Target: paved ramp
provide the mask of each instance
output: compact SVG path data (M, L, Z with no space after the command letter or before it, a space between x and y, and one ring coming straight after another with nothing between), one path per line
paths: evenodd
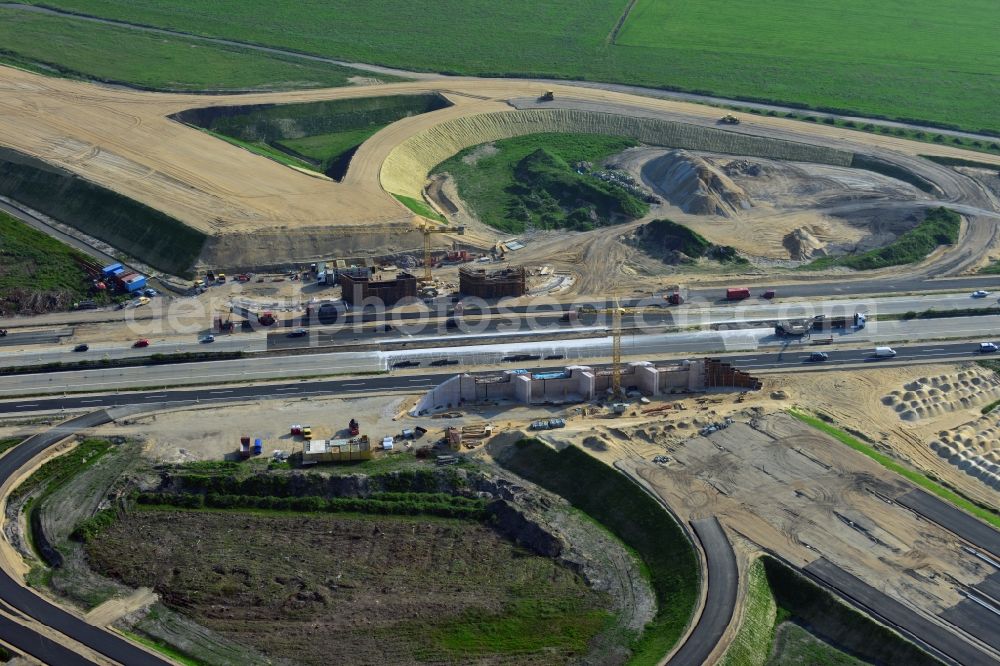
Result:
M896 498L896 502L904 506L991 554L996 558L1000 558L1000 533L989 525L946 502L920 489L916 489Z
M935 623L894 599L857 578L824 558L820 558L807 566L803 571L893 628L899 630L909 639L948 663L974 666L996 664L1000 662L956 633Z
M738 572L735 554L722 527L715 516L707 519L692 521L691 524L701 544L706 556L708 589L706 603L697 624L685 642L667 663L671 666L700 666L709 662L709 656L721 640L733 616L736 601L738 584Z

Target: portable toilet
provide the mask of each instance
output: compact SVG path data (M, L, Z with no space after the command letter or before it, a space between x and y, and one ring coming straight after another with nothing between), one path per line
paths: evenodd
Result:
M245 458L249 457L250 453L250 437L241 437L240 444L240 456Z
M258 438L255 438L253 448L253 455L260 455L262 452L262 439Z

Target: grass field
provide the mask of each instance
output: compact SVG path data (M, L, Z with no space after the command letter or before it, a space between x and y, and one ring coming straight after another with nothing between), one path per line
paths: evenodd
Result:
M83 257L82 253L40 232L0 210L0 315L25 314L69 309L74 302L86 298L99 298L89 294L90 283L86 274L74 260L74 256Z
M950 245L957 242L961 224L961 217L956 213L942 207L927 211L924 219L914 228L901 235L893 242L888 245L859 254L834 257L822 257L802 267L807 270L819 270L837 266L843 266L857 270L871 270L893 266L915 263L923 260L940 245Z
M0 60L44 73L110 82L119 82L151 89L174 91L201 90L236 91L297 89L349 85L348 77L370 75L359 71L328 64L268 54L246 49L216 45L192 39L150 33L137 30L15 10L0 9Z
M1000 93L1000 46L995 38L996 8L995 0L966 0L946 8L934 0L871 2L857 0L829 3L818 0L772 0L767 3L737 3L718 0L684 4L670 0L638 0L614 41L610 38L629 0L559 0L543 3L515 0L500 4L481 1L444 0L428 5L389 0L383 2L226 0L210 3L176 0L45 0L46 5L205 35L219 36L352 60L413 69L487 75L511 74L611 81L706 92L729 97L797 103L815 108L850 110L868 115L922 120L972 129L1000 130L994 103Z
M631 665L657 664L679 639L693 612L698 593L698 567L692 545L670 514L637 485L622 474L574 447L557 452L537 440L523 440L497 460L505 468L565 498L575 507L602 525L634 551L644 564L657 598L657 614L633 647Z
M165 603L228 638L256 647L273 659L313 664L411 663L415 661L462 663L482 658L492 663L562 663L587 652L588 641L610 621L601 594L591 591L580 578L554 560L529 554L479 523L446 519L304 515L262 515L240 512L142 510L101 530L85 547L93 567L131 586L152 585Z
M387 125L400 119L440 109L450 105L444 97L436 94L413 94L368 97L292 104L194 108L177 113L173 118L204 130L221 139L289 166L320 172L336 180L343 177L355 152L362 142Z
M487 145L468 148L435 167L434 173L449 173L455 180L458 192L464 203L485 223L500 229L515 232L523 230L528 220L537 228L581 228L639 216L649 207L620 188L610 186L588 175L577 174L571 166L580 161L596 163L637 143L627 138L587 134L535 134L498 141ZM578 212L585 205L591 205L597 220Z

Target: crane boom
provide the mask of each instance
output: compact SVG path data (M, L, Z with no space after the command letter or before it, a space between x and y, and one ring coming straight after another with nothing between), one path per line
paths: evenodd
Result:
M612 316L612 392L614 399L621 399L622 395L621 384L621 344L622 310L616 297L615 297Z

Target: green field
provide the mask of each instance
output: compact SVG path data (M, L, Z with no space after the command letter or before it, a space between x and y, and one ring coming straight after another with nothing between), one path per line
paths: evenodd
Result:
M413 94L380 96L292 104L194 108L175 114L172 118L204 130L223 140L286 165L316 171L338 180L345 174L351 159L362 142L387 125L400 119L448 107L450 102L438 94Z
M952 211L941 207L927 212L923 221L888 245L856 255L820 258L803 267L809 270L818 270L838 266L843 266L857 270L870 270L892 266L910 264L923 260L940 245L950 245L957 242L961 223L960 215Z
M298 89L349 85L349 76L371 76L366 73L334 65L183 38L59 17L0 8L0 62L6 62L44 73L109 82L124 83L149 89L175 91L200 90L236 91ZM382 80L397 80L383 75Z
M536 228L569 228L583 230L639 217L648 210L648 205L620 188L603 182L587 174L578 174L573 167L580 161L596 163L637 143L627 138L585 134L534 134L497 141L488 145L468 148L435 167L434 173L449 173L455 180L459 196L481 221L497 228L514 232L522 231L528 222Z
M74 302L87 298L107 300L107 296L90 295L90 282L86 274L75 261L74 257L86 258L81 252L52 238L5 213L0 210L0 317L15 314L27 314L69 309Z
M869 115L913 119L973 129L1000 130L994 103L1000 94L1000 40L996 40L997 10L995 0L961 0L946 7L933 0L869 2L862 0L771 0L766 3L743 3L720 0L686 3L669 0L639 0L616 36L612 35L629 0L557 0L552 2L452 0L420 5L399 0L381 2L225 0L209 3L186 0L44 0L46 5L198 34L223 37L345 59L411 69L485 75L520 75L621 82L705 92L736 98L788 102L819 108L848 110Z

